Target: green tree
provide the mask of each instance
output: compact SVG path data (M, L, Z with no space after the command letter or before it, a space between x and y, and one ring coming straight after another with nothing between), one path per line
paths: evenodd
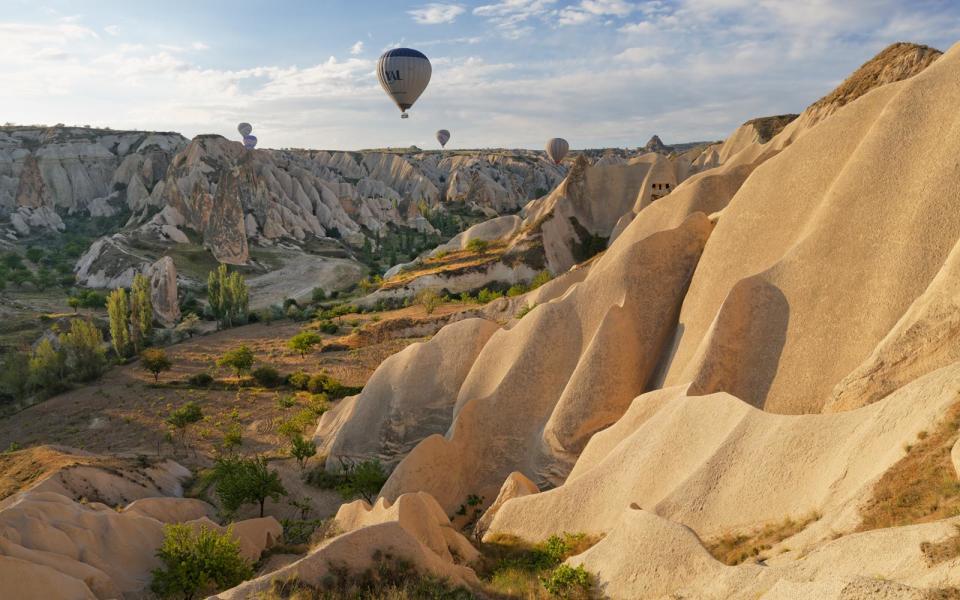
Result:
M36 347L29 361L30 385L36 389L43 389L49 391L56 389L65 380L64 353L55 347L49 338L43 338Z
M291 338L287 344L290 349L299 353L303 359L306 353L311 351L314 346L322 343L323 339L320 335L315 332L309 331L302 331Z
M221 264L216 270L209 273L207 283L208 304L213 315L223 327L228 327L246 320L249 309L249 292L244 278L237 272L230 274L225 264Z
M311 440L307 440L298 433L291 438L291 444L290 453L293 458L295 458L301 471L305 468L306 463L311 457L315 456L317 451L316 444Z
M7 393L17 400L21 400L27 396L30 390L30 354L26 351L11 351L4 358L0 367L0 384Z
M229 367L233 369L239 379L244 373L249 371L254 362L254 356L252 351L247 345L242 345L238 347L230 350L217 360L217 366L224 367Z
M229 527L224 533L202 526L197 531L187 524L173 524L164 526L164 541L155 554L163 565L152 572L151 590L162 598L180 597L185 600L192 600L200 595L206 595L234 587L253 576L251 565L243 558L239 541L235 539Z
M100 376L105 369L107 364L106 356L103 346L103 338L99 329L90 321L75 318L70 321L70 330L59 336L60 345L65 354L66 367L74 378L80 381L90 381Z
M166 421L171 426L178 431L181 439L181 443L185 446L187 431L190 425L201 420L203 416L201 408L196 402L191 401L172 411Z
M176 326L175 330L179 333L186 334L190 339L198 330L199 319L195 313L187 313L182 319L180 323Z
M146 370L153 374L155 379L157 383L160 372L171 370L172 364L165 351L161 349L154 348L150 348L143 351L141 355L141 366Z
M286 496L287 492L283 485L277 472L269 469L265 458L259 456L254 458L226 457L218 459L213 470L213 480L216 484L216 492L222 506L226 511L233 513L246 503L259 503L259 516L264 517L265 500L269 498L276 501L282 496Z
M107 304L111 342L116 353L119 357L124 358L128 356L130 351L130 322L129 305L126 290L122 288L117 288L111 292L107 300ZM77 299L82 302L82 297Z
M336 489L345 500L349 500L360 497L372 504L388 477L379 461L375 459L354 463L341 461L341 471L339 479L335 486Z
M130 294L129 308L130 312L130 340L135 352L142 350L147 344L152 333L153 323L153 309L149 281L143 274L136 274L134 278Z

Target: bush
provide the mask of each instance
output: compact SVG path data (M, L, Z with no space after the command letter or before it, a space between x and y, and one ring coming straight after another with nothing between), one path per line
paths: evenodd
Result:
M321 288L317 287L312 290L312 303L318 303L324 301L327 297L325 291Z
M254 379L260 386L268 388L276 387L282 384L285 378L274 368L270 366L265 365L253 370L252 375Z
M483 288L477 295L477 301L481 304L485 304L499 298L503 296L502 292L496 291L492 291L487 288Z
M527 288L521 284L517 284L510 287L507 292L507 297L514 297L519 296L527 292Z
M277 408L284 409L293 407L296 403L294 396L290 394L286 394L280 395L278 394L276 399L277 401Z
M84 382L96 379L103 373L107 365L106 355L103 346L103 338L101 332L92 322L80 319L72 319L70 323L70 331L59 336L60 345L64 353L66 366L73 377L77 380Z
M372 504L387 479L387 474L378 460L368 460L357 463L352 463L340 459L341 470L336 473L329 473L322 465L310 472L306 478L307 482L322 489L334 489L347 501L360 497Z
M590 573L586 571L582 565L571 567L565 564L561 564L546 577L540 579L544 587L552 596L560 598L575 598L579 597L586 598L592 585L592 578Z
M187 429L190 425L201 420L203 415L200 406L195 402L191 401L172 411L166 421L171 426L180 432L181 441L185 441Z
M323 333L331 335L338 333L339 329L338 325L329 320L323 320L317 328Z
M470 240L467 244L466 249L471 252L482 254L486 253L490 246L489 242L485 240L475 238Z
M191 376L187 379L187 383L192 386L206 388L211 386L214 382L214 378L209 373L201 372Z
M548 270L543 270L536 275L531 281L529 288L532 290L537 288L548 282L552 279L552 275Z
M253 569L242 556L239 541L234 539L230 528L223 534L202 525L196 533L189 525L176 524L164 526L164 540L156 554L163 566L152 572L151 591L164 598L177 596L189 599L201 594L205 596L233 587L253 576Z
M416 299L417 304L422 305L427 315L432 314L436 308L443 304L443 298L432 289L424 289L417 294Z
M520 308L515 315L518 320L521 319L535 308L538 305L535 303L530 303L532 304L527 304Z
M306 390L310 380L310 376L301 370L299 370L287 376L287 382L292 388L300 390Z

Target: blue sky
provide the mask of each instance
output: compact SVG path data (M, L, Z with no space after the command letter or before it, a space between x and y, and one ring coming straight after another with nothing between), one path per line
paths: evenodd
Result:
M234 125L241 120L252 122L262 147L359 148L416 144L433 148L433 131L442 127L452 131L451 147L540 147L549 136L565 136L574 148L641 145L655 132L668 142L725 138L739 123L754 117L802 110L890 42L913 41L947 49L960 38L960 3L953 0L807 0L478 0L474 2L215 0L149 2L0 0L0 74L0 121L19 123L64 123L237 136ZM404 122L377 85L374 61L383 50L400 45L418 48L430 57L435 71L429 88Z

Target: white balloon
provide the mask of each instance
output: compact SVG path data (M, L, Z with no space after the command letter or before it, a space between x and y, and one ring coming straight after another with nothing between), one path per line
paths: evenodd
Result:
M377 73L379 81L382 87L400 109L402 119L407 117L406 110L410 108L425 90L430 80L432 72L432 67L427 57L419 51L407 48L397 48L386 52L379 58L377 66Z

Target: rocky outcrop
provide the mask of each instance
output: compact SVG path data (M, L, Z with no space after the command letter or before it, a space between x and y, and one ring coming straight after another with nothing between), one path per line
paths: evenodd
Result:
M176 268L172 257L166 256L149 266L144 274L149 279L151 288L151 297L155 318L166 326L170 326L178 322L181 317L178 298L178 288Z
M643 152L663 153L667 153L668 149L666 145L661 140L658 135L653 135L650 139L642 149Z

